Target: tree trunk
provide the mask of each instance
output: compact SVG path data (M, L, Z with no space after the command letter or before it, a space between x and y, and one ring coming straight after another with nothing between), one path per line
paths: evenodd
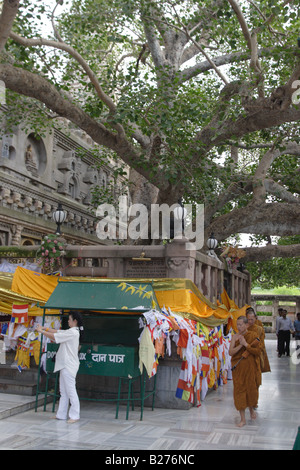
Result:
M242 259L242 262L259 261L263 261L271 259L274 257L289 258L300 257L300 244L294 245L272 245L270 244L263 247L253 247L245 248L246 254L245 258Z
M129 238L123 241L125 245L133 245L131 244L140 245L147 245L151 243L151 220L150 216L151 212L151 204L156 203L159 192L159 190L135 170L131 167L129 175L129 186L130 200L131 204L140 204L144 205L147 209L149 215L148 220L148 239L139 239L134 241ZM129 224L131 219L129 217Z

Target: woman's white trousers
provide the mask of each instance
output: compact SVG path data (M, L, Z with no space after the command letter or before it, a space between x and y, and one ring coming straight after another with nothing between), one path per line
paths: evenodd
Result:
M56 416L57 419L61 419L63 420L68 418L68 408L69 409L69 417L71 419L78 420L80 417L80 405L78 395L76 389L76 377L72 376L65 368L60 371L60 398L58 410ZM70 410L69 407L69 403L70 405Z

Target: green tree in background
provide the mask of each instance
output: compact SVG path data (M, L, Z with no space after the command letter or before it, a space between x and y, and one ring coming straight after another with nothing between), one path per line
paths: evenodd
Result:
M252 277L252 285L270 289L283 286L289 287L300 286L300 261L299 257L286 258L274 257L274 258L262 261L251 262L247 263L247 268L250 272ZM277 241L279 246L287 246L300 243L300 236L290 237L281 238Z
M89 0L66 2L47 2L26 0L22 2L3 0L1 22L0 48L1 52L0 77L11 92L8 101L17 120L15 95L24 96L18 111L23 120L28 115L29 126L56 125L56 117L65 118L86 132L102 150L111 153L130 168L130 190L132 202L173 204L181 197L187 202L203 203L205 207L205 238L213 231L219 243L236 234L251 233L258 236L295 237L300 233L299 177L300 49L297 42L300 29L299 2L295 0L164 0ZM293 244L276 244L247 248L246 262L299 257L300 247L299 238L295 238ZM45 17L51 29L45 30Z

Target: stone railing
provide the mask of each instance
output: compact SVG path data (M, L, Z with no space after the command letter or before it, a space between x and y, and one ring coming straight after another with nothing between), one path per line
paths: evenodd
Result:
M176 239L171 243L166 245L152 246L77 246L67 245L63 271L65 276L83 276L117 278L142 278L146 279L161 278L186 278L192 280L202 293L211 301L215 302L219 300L224 287L229 295L239 307L250 303L251 297L251 280L248 272L241 272L234 269L229 273L224 263L217 258L191 250L186 249L184 240Z
M266 331L275 332L276 330L276 318L278 315L278 308L280 307L287 310L288 314L292 321L296 320L295 315L296 313L300 312L300 296L294 295L271 295L255 294L251 296L251 305L257 313L260 313L259 318L262 321L266 328ZM267 300L268 304L263 304L260 302L266 302ZM263 312L267 315L262 315Z
M64 276L75 276L113 278L139 278L143 279L166 278L184 278L192 280L206 298L215 303L221 300L221 294L225 288L229 296L240 307L246 304L250 305L251 297L251 280L248 271L242 272L234 269L229 272L224 262L217 258L192 250L187 250L185 245L186 241L181 239L176 239L165 245L147 246L92 245L88 246L66 245L62 271ZM23 246L18 249L10 247L1 247L1 259L20 260L26 257L26 251L33 261L34 252L40 247L36 246Z

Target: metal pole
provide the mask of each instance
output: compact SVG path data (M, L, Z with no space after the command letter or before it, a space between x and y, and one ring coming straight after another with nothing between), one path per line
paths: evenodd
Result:
M35 412L37 411L38 402L39 390L40 377L41 375L40 371L41 365L42 347L42 342L43 344L42 337L43 336L41 333L40 350L39 358L38 375L37 384L36 395ZM45 318L45 307L43 310L43 319L42 326L44 326Z

